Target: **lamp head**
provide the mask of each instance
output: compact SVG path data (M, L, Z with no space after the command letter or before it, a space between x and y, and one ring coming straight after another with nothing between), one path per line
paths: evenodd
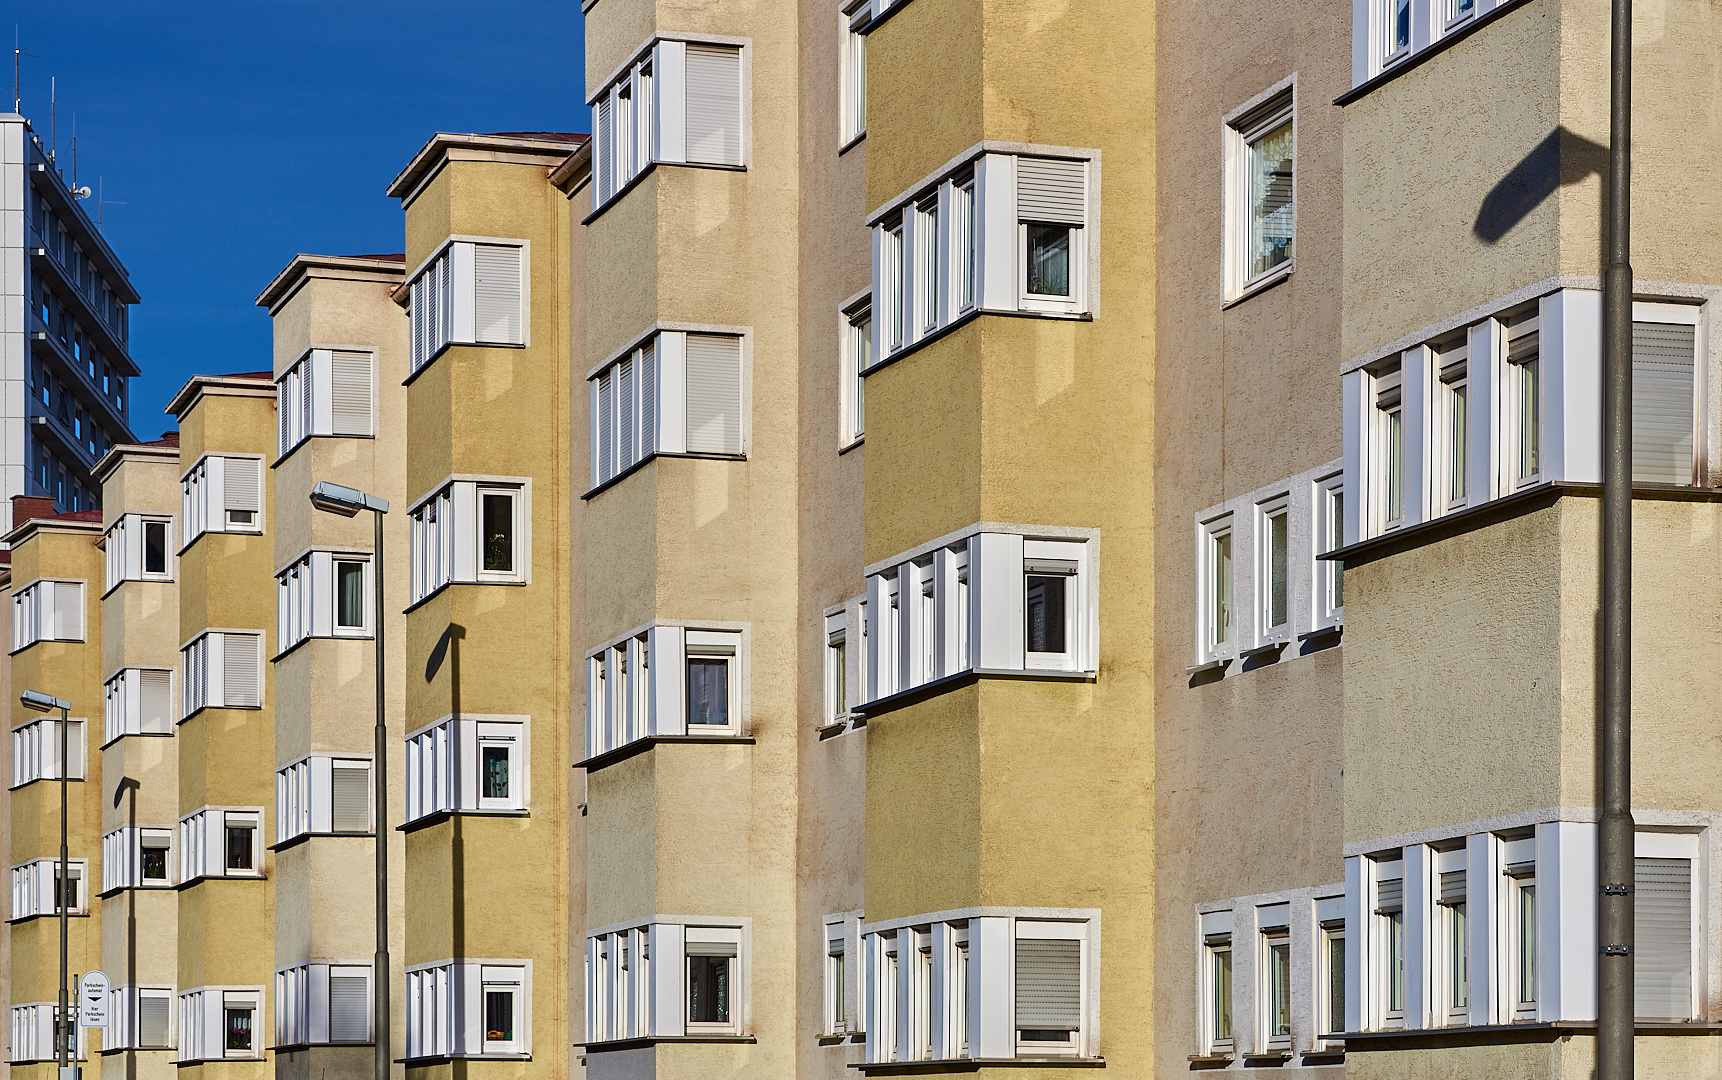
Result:
M386 500L367 494L360 490L320 480L313 488L309 496L311 502L316 509L352 518L363 509L386 513L389 505Z
M31 690L25 690L20 695L20 700L22 704L33 711L46 712L57 709L62 710L69 710L69 703L51 695Z

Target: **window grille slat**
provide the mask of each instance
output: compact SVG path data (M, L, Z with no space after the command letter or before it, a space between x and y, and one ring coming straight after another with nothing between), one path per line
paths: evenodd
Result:
M512 245L478 244L474 246L476 339L481 342L512 344L522 344L522 249Z
M228 707L259 707L261 703L260 671L261 651L261 640L258 635L229 633L223 635L223 706Z
M1017 159L1017 195L1019 220L1082 226L1085 221L1086 162L1022 157Z
M1015 989L1016 1024L1019 1029L1076 1030L1081 1026L1080 942L1076 940L1045 940L1019 939L1016 944Z
M329 1021L329 1037L332 1042L361 1042L369 1039L369 1020L368 981L363 975L331 975L329 981L330 1004Z
M370 830L369 786L369 769L364 767L334 766L331 771L332 824L335 832L365 832Z
M1635 933L1634 962L1636 1014L1640 1017L1687 1019L1692 1015L1691 859L1636 858L1635 863Z
M1439 873L1439 903L1447 905L1465 904L1467 900L1466 871L1459 870Z
M686 347L687 420L686 447L690 453L740 454L741 450L741 343L740 338L688 333Z
M1633 323L1632 375L1633 379L1632 420L1633 477L1634 481L1688 484L1692 481L1695 327L1685 324Z
M738 47L691 44L686 45L686 141L688 162L741 165L741 51Z
M1380 880L1376 887L1377 896L1376 909L1377 914L1387 914L1403 911L1403 879Z
M331 356L331 414L333 434L348 436L367 436L372 434L372 355L367 352L336 351Z

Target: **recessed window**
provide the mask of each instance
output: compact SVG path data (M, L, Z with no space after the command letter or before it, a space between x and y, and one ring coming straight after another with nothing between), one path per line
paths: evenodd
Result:
M1029 653L1050 654L1068 653L1069 591L1077 572L1073 562L1067 569L1056 560L1038 560L1030 564L1025 576L1026 647Z
M1439 472L1436 479L1438 507L1448 512L1464 508L1469 497L1469 432L1468 343L1462 338L1434 352L1438 376L1436 397L1438 401L1435 422L1438 444L1435 465Z
M481 512L482 570L487 573L514 574L516 569L515 535L516 491L480 488L479 493Z
M827 925L828 938L826 949L825 980L825 1031L829 1034L841 1034L848 1030L846 942L842 934L844 923Z
M1377 1009L1383 1027L1403 1027L1405 1022L1406 978L1406 943L1402 859L1376 860L1374 894L1372 907L1377 957Z
M1227 295L1234 298L1289 267L1294 255L1295 213L1295 133L1293 93L1288 90L1227 123L1225 128L1226 160Z
M1504 326L1506 391L1509 473L1507 486L1509 490L1536 482L1542 477L1542 414L1539 315L1533 311L1507 320Z
M1345 478L1342 474L1316 480L1315 487L1314 524L1318 534L1316 549L1321 554L1330 553L1344 546L1345 526ZM1317 629L1337 626L1343 618L1344 588L1343 561L1331 559L1318 559L1315 563Z
M1022 157L1017 159L1017 205L1022 252L1022 306L1031 310L1074 311L1080 307L1078 276L1083 255L1082 241L1086 219L1087 162L1055 159Z
M225 825L225 868L229 871L253 871L257 867L255 857L257 825L256 818L251 815L227 814Z
M1286 641L1290 636L1289 529L1289 498L1282 497L1257 506L1258 538L1257 564L1258 600L1258 632L1262 641Z
M866 132L866 37L863 31L871 17L872 0L860 0L845 6L840 16L842 83L841 112L841 142L847 145Z
M1345 1005L1346 933L1343 919L1323 920L1320 926L1320 954L1318 961L1320 972L1319 992L1321 996L1318 1003L1321 1013L1320 1031L1324 1034L1335 1034L1345 1031Z
M1437 877L1437 901L1434 920L1437 940L1435 963L1436 1017L1445 1017L1448 1024L1463 1025L1469 1023L1469 946L1466 848L1459 847L1435 853Z
M865 429L865 381L862 373L873 365L873 323L870 297L846 309L843 322L844 334L840 396L840 407L842 418L840 443L846 446L861 438Z
M688 959L688 1020L690 1027L727 1027L732 1024L730 992L734 956L699 954L691 944Z
M687 722L691 731L696 727L708 730L734 727L733 672L736 656L735 635L691 631L686 634Z
M828 721L834 721L846 715L849 711L847 625L846 615L839 613L826 617L825 678L825 716Z
M1207 1025L1206 1037L1211 1052L1222 1053L1230 1051L1233 1041L1232 1012L1232 957L1230 935L1209 936L1205 950L1206 977L1205 998Z
M1289 1047L1291 1032L1292 991L1291 946L1289 932L1282 928L1263 933L1263 1004L1264 1034L1269 1047Z
M1233 594L1234 582L1232 517L1228 515L1199 526L1198 539L1200 546L1200 579L1201 659L1205 661L1218 658L1234 646L1233 613Z
M1534 835L1501 841L1501 852L1508 963L1507 980L1513 1019L1536 1019L1539 993L1537 866L1536 839Z
M977 260L975 178L971 175L954 183L952 190L952 213L954 305L958 313L973 309L976 304Z

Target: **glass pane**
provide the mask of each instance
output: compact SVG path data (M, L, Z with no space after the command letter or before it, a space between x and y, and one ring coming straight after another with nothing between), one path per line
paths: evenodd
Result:
M1026 615L1027 651L1031 653L1054 653L1061 654L1066 652L1066 592L1068 577L1029 575L1026 579Z
M509 799L509 749L504 746L483 746L481 752L482 759L483 799Z
M842 1026L846 1020L844 988L844 969L845 959L842 953L830 957L834 1026Z
M1031 295L1069 297L1070 291L1071 228L1065 226L1029 224L1025 226L1027 237L1027 292Z
M1471 14L1474 9L1475 0L1450 0L1449 19L1457 19Z
M1409 47L1411 33L1411 0L1389 0L1392 21L1388 29L1389 35L1388 52L1391 56Z
M1466 905L1458 904L1447 907L1449 928L1449 966L1450 1006L1456 1008L1465 1006L1468 1002L1468 946Z
M1344 492L1337 490L1332 493L1330 526L1333 550L1343 546L1344 530ZM1336 608L1343 607L1343 561L1334 561L1333 567L1331 607Z
M729 660L720 658L689 658L687 663L688 675L688 724L693 725L727 726L729 722L727 684Z
M1384 414L1383 446L1385 515L1388 522L1398 522L1403 518L1402 411L1396 408Z
M1458 385L1451 388L1448 396L1449 412L1449 503L1462 502L1468 495L1468 446L1467 385Z
M144 847L141 852L141 866L142 878L147 881L165 881L167 877L167 850L163 848Z
M1232 570L1231 537L1228 533L1213 537L1213 598L1214 608L1211 614L1213 645L1223 644L1230 640L1231 632Z
M1388 1010L1398 1012L1404 1010L1405 986L1405 949L1403 912L1396 912L1386 916L1388 923L1388 952L1387 956Z
M1269 1016L1270 1034L1274 1036L1290 1035L1291 1029L1291 966L1289 941L1269 945L1269 978L1272 997Z
M226 1039L226 1049L230 1051L236 1050L247 1051L252 1050L252 1025L254 1009L225 1009Z
M1343 936L1332 936L1327 941L1327 975L1328 1005L1327 1032L1336 1032L1344 1030L1345 1022L1345 941Z
M1536 890L1534 886L1524 886L1519 889L1518 920L1518 1000L1522 1003L1536 1002L1537 998L1537 918L1535 898Z
M852 389L852 404L851 427L853 436L864 433L865 401L865 381L860 374L872 365L872 321L869 315L854 324L853 333L853 344L856 361L855 377Z
M688 960L689 980L689 1021L696 1023L729 1023L728 977L729 973L729 958L714 956L690 956Z
M482 496L482 528L484 543L484 571L514 572L513 534L514 530L513 510L514 498L510 494L487 493Z
M1213 950L1212 955L1211 989L1212 993L1211 1012L1214 1024L1213 1040L1223 1041L1232 1039L1232 961L1230 948Z
M496 991L486 990L485 995L485 1009L486 1041L495 1042L512 1042L514 1038L514 993L510 991Z
M157 574L166 572L166 542L167 524L163 522L144 522L144 572Z
M1249 191L1248 254L1248 276L1253 279L1289 260L1293 252L1293 126L1290 118L1248 145Z
M336 577L337 625L346 628L362 628L364 624L364 563L345 561L335 563Z
M1269 584L1268 597L1268 627L1278 627L1287 623L1287 514L1281 513L1267 518L1269 534L1268 571Z
M1539 361L1533 359L1516 366L1518 372L1519 414L1519 478L1523 479L1535 476L1539 472L1540 428Z
M226 869L253 870L253 840L255 829L248 827L227 826L226 831Z
M842 715L847 713L846 672L846 642L839 642L831 647L830 661L833 667L833 701L834 715Z

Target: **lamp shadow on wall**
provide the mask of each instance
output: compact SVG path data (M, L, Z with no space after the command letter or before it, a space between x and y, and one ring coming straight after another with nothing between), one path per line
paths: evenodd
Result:
M1500 179L1484 198L1473 225L1473 235L1486 244L1495 245L1560 187L1579 183L1594 175L1602 177L1599 195L1599 223L1606 217L1608 148L1573 132L1561 125L1557 127ZM1606 258L1603 231L1599 228L1599 268Z
M452 956L465 956L464 851L463 816L457 812L449 816L451 832L451 878L450 885ZM461 716L460 644L466 635L465 627L451 622L433 647L427 659L424 675L426 683L432 682L446 661L449 666L449 686L450 716L457 719Z

